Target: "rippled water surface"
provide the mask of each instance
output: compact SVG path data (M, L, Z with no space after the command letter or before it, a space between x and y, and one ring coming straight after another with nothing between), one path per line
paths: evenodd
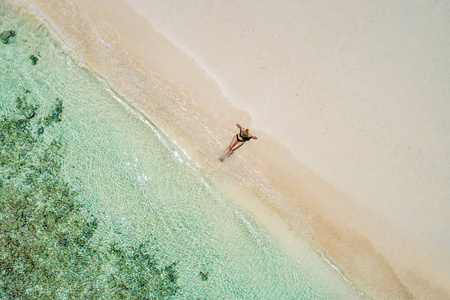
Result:
M28 20L3 4L1 8L0 33L12 30L16 33L0 43L0 115L1 119L0 204L0 298L71 298L230 299L355 299L360 297L354 288L318 255L307 247L298 250L304 259L295 262L282 252L282 248L243 211L214 189L214 185L203 172L148 121L132 110L100 79L86 69L79 66L48 33L44 25Z

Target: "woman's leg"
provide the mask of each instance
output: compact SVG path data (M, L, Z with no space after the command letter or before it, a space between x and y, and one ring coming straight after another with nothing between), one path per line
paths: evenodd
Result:
M236 150L244 144L244 142L236 142L229 150L224 156L223 159L227 158L229 156Z
M234 135L230 144L228 148L226 149L230 149L231 151L231 149L238 141L236 135Z
M223 156L219 159L222 161L224 161L225 158L231 154L232 150L231 150L237 143L238 142L236 136L233 136L233 138L230 144L226 149L224 152Z
M238 142L231 148L231 152L233 152L243 145L245 143L243 142Z

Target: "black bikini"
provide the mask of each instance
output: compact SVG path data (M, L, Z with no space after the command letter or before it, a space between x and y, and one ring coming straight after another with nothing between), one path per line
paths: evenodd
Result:
M252 139L251 137L243 137L241 134L242 130L240 133L236 135L236 139L237 137L238 142L244 142L248 141Z

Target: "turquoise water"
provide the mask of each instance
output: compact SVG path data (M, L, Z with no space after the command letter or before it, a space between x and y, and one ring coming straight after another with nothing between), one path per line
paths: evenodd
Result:
M283 252L283 247L258 226L252 218L217 191L208 176L161 134L158 128L128 107L101 79L87 69L80 67L48 33L45 27L27 19L5 6L1 6L0 32L15 30L16 36L10 37L7 44L0 43L1 130L0 193L0 297L15 299L119 298L134 299L357 299L362 298L354 287L316 253L306 247L298 250L302 260L294 260Z

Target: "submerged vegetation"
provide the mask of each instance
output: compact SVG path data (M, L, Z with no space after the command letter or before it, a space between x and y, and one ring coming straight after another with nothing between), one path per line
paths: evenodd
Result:
M16 34L14 30L9 30L7 31L3 31L0 35L0 40L1 40L3 44L8 44L10 40L10 38L12 38L16 36Z
M30 58L32 65L36 65L38 61L39 60L37 56L33 55L31 55Z
M150 241L130 245L121 241L107 240L98 232L102 225L101 218L81 203L76 190L64 179L62 168L64 143L60 135L55 133L58 125L62 120L64 107L62 100L56 99L53 110L45 116L37 103L33 103L30 91L25 90L24 94L16 98L16 111L8 116L2 116L0 120L0 298L15 299L100 298L161 299L177 293L177 275L174 263L167 266L160 266L152 254L154 248Z

